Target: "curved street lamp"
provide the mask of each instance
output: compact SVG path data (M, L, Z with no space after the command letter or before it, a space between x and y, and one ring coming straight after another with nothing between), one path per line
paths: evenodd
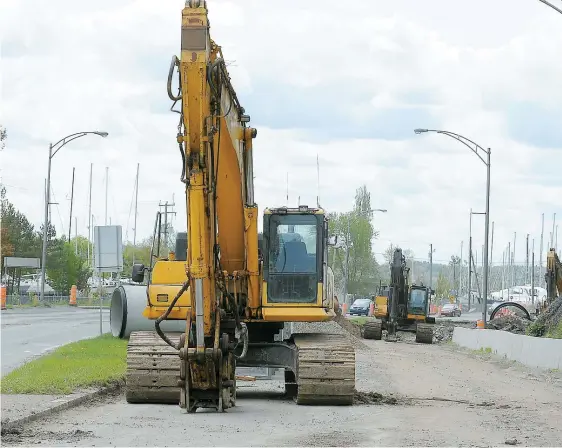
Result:
M550 3L549 1L545 0L538 0L540 1L546 5L550 7L558 12L562 14L562 9L559 8Z
M485 325L487 316L486 312L487 308L488 288L488 270L489 262L488 258L489 254L489 224L490 180L490 164L491 148L485 149L473 141L456 133L441 130L425 129L416 129L413 131L417 134L432 132L446 135L460 142L470 149L485 165L487 169L486 196L485 223L485 234L483 286L483 298L482 319ZM486 159L480 154L485 153Z
M40 301L44 300L45 279L46 269L47 236L48 230L48 213L50 202L50 184L51 164L51 160L62 147L73 140L77 139L89 134L94 134L104 138L108 136L108 133L103 131L88 131L86 132L80 132L68 135L54 144L49 145L48 171L47 176L47 181L45 201L44 222L42 250L41 275L41 284Z

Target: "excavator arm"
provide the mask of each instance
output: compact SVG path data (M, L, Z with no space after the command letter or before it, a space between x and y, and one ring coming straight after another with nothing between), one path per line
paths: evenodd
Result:
M547 304L550 304L554 299L562 294L562 264L554 248L551 248L547 254L547 267L545 275L545 279L547 288Z

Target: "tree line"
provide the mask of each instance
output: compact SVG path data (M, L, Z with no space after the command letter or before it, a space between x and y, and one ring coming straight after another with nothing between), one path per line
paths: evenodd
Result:
M47 255L46 270L47 282L58 294L67 295L72 285L76 285L78 290L89 292L88 280L93 274L91 263L93 256L93 243L83 236L72 237L69 241L66 235L57 236L55 227L49 222L47 236ZM43 234L43 224L37 230L26 216L21 212L9 201L5 187L0 186L0 230L1 234L0 257L0 272L8 274L9 278L7 285L10 294L19 291L22 277L27 274L36 274L38 270L29 268L4 268L5 257L25 257L41 259ZM133 261L148 264L150 260L150 254L152 243L152 238L147 238L134 246L129 243L124 244L123 249L124 266L122 276L128 278L131 274Z

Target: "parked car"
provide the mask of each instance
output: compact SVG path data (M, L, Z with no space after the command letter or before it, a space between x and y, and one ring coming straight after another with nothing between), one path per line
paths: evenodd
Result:
M370 307L371 302L372 303L370 299L356 299L352 305L349 310L349 314L352 315L356 315L360 316L363 315L368 316Z
M457 304L453 303L448 303L444 305L443 304L441 311L441 316L443 316L460 317L462 313L460 308Z

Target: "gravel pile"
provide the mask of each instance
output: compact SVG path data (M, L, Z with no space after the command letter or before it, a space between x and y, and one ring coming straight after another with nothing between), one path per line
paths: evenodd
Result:
M555 332L562 322L562 296L554 300L551 304L531 325L529 329L529 334L536 336L544 336L551 332Z
M450 325L435 325L434 329L433 340L434 343L441 343L450 341L452 338L454 330L454 326Z
M340 334L346 337L356 350L366 348L365 344L356 336L345 329L343 327L339 322L340 318L338 321L316 322L312 323L306 322L293 322L286 324L286 327L290 333L319 333ZM347 327L346 323L342 324ZM349 321L349 325L353 325Z
M515 315L507 315L497 318L496 318L487 322L486 327L488 329L507 331L517 334L526 334L527 327L531 324L531 321L519 317Z

